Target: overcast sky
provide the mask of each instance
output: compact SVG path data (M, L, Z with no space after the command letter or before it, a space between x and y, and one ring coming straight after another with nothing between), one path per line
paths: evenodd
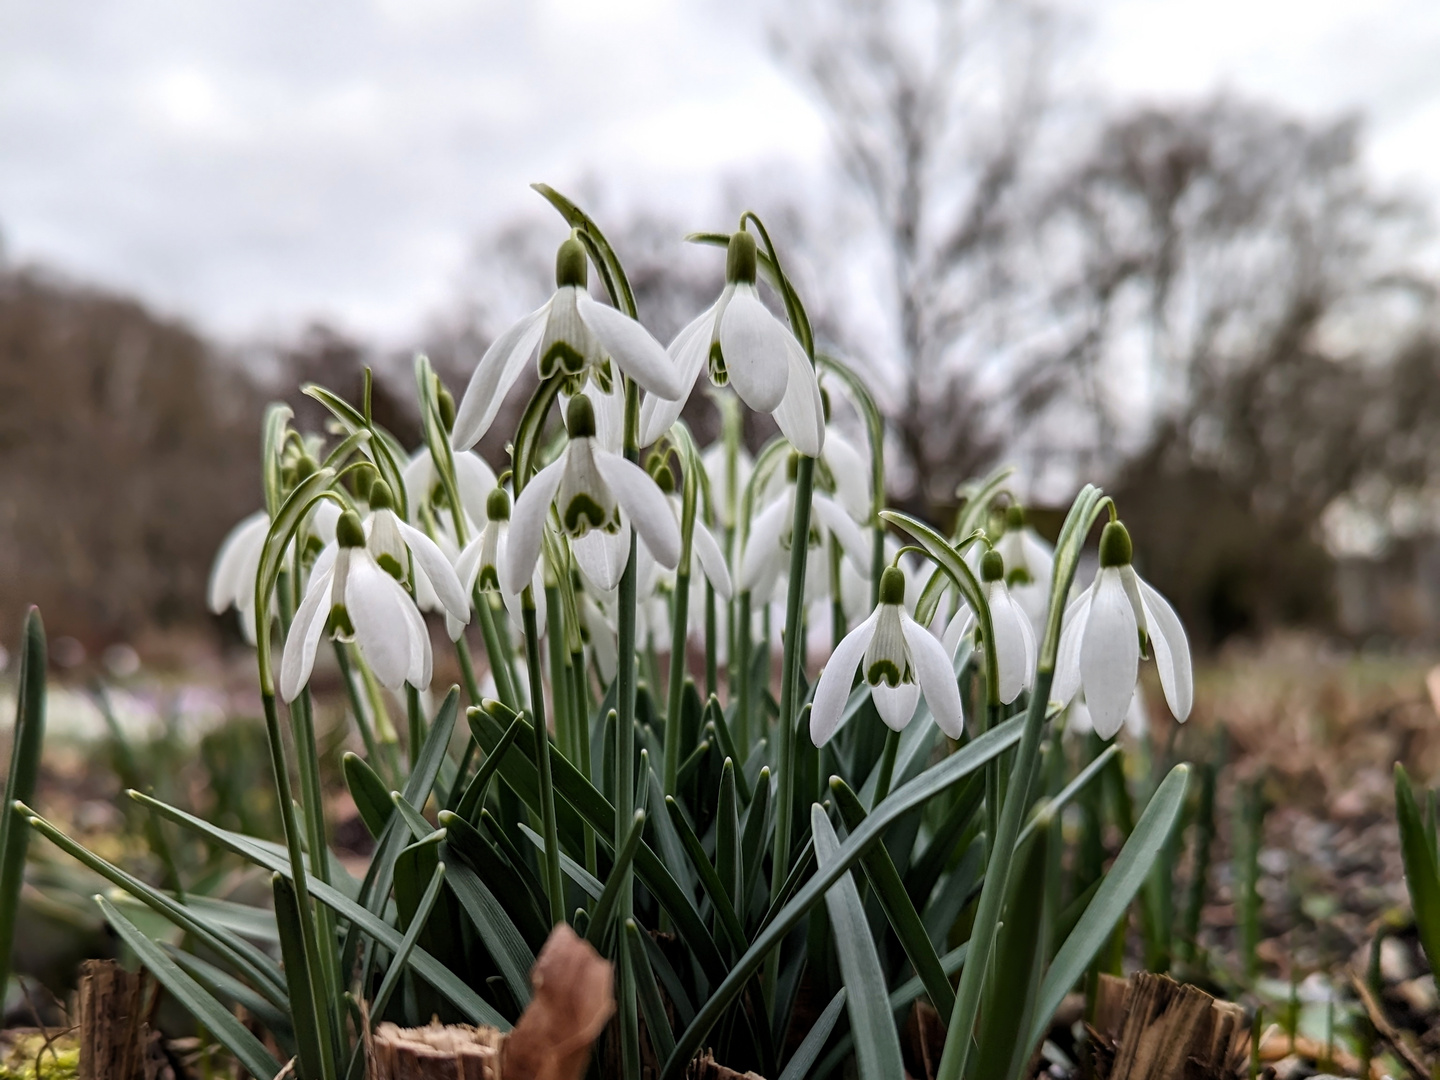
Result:
M765 49L763 5L755 0L304 0L35 0L0 8L0 228L9 258L42 260L79 277L134 290L166 310L228 335L283 331L316 314L395 342L452 295L471 241L487 225L536 200L524 185L541 178L563 187L586 175L680 198L719 174L759 162L813 176L827 150L821 119ZM1178 97L1226 88L1268 97L1313 116L1358 107L1371 116L1371 156L1380 174L1440 199L1440 2L1412 0L1070 0L1086 33L1072 61L1097 90L1116 97Z

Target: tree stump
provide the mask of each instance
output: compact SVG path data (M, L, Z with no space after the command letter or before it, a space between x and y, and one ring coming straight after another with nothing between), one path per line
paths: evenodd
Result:
M707 1049L704 1053L691 1061L687 1067L685 1076L687 1080L765 1080L754 1072L740 1073L717 1063L711 1051Z
M500 1053L505 1036L494 1028L432 1023L429 1027L405 1029L387 1021L378 1026L371 1041L371 1080L500 1080Z
M168 1064L147 1021L150 1002L149 980L145 972L129 972L111 960L89 960L82 963L78 994L80 1038L79 1080L151 1080L169 1073Z
M1095 1026L1091 1029L1096 1038L1098 1075L1108 1080L1235 1080L1248 1061L1249 1031L1241 1005L1217 1000L1194 986L1182 985L1167 976L1142 973L1128 981L1101 975L1097 996Z

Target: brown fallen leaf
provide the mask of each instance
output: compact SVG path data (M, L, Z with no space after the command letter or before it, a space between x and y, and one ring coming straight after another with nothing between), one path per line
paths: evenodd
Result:
M612 964L605 959L564 922L554 927L531 972L534 997L502 1045L501 1075L507 1080L580 1080L586 1071L593 1042L615 1009Z

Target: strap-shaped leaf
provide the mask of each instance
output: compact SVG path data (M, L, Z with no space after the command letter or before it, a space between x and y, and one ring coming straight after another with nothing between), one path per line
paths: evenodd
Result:
M861 865L890 923L913 966L924 982L933 1005L942 1016L948 1015L954 1004L954 994L934 946L895 866L889 851L884 844L876 844L861 858ZM830 787L841 816L850 832L858 829L867 816L864 806L852 790L838 777L831 777Z
M288 1012L279 1009L237 978L193 954L166 942L158 942L160 946L173 961L219 999L228 999L241 1006L265 1027L287 1053L294 1054L294 1035L292 1019Z
M287 980L297 1039L300 1075L322 1077L332 1074L334 1047L324 1045L316 1010L325 1006L311 988L318 981L305 953L301 921L302 917L293 885L277 872L272 878L274 904L280 939L281 955Z
M675 799L667 796L665 801L667 812L703 887L715 908L720 924L738 952L743 952L748 945L743 928L731 902L728 890L689 824Z
M1398 762L1395 767L1396 806L1407 886L1422 946L1433 971L1440 971L1440 873L1437 869L1436 851L1430 840L1409 779L1403 767Z
M542 948L551 928L544 914L544 898L535 891L505 852L499 849L478 830L454 814L442 810L439 823L446 829L446 844L452 854L469 866L502 902L508 916L532 950Z
M1041 986L1028 1042L1032 1048L1042 1037L1062 999L1080 979L1147 878L1154 863L1180 821L1189 780L1190 766L1181 763L1173 768L1157 790L1085 912L1055 956Z
M826 903L844 984L859 1077L863 1080L891 1080L904 1074L897 1031L888 1006L888 990L859 893L848 871L825 894ZM811 828L818 869L822 873L839 862L840 843L822 806L814 805L811 812Z
M394 810L385 783L368 763L352 752L347 752L342 759L342 769L346 783L360 817L373 838L379 839Z
M780 1076L780 1080L805 1080L832 1032L846 1003L846 990L842 987L829 1002L790 1059Z
M1015 718L992 728L910 782L894 790L854 833L841 844L835 862L806 882L765 927L716 988L677 1042L676 1050L665 1064L661 1080L677 1080L711 1029L770 953L837 879L852 867L871 844L876 843L894 820L971 775L1017 743L1022 733L1022 719Z
M531 995L528 974L535 962L535 956L499 901L479 876L462 862L451 861L448 879L449 886L476 929L478 935L500 972L509 993L521 1009L530 1002Z
M655 978L650 966L646 950L642 939L643 933L633 919L627 919L624 928L624 945L630 957L641 1011L652 1043L659 1058L667 1057L674 1047L674 1037Z
M169 820L260 866L289 877L292 867L284 854L242 835L221 828L142 793L132 791L130 796ZM416 948L410 958L410 967L474 1022L509 1031L510 1023L439 961L422 949ZM358 932L368 935L393 952L399 948L403 936L379 917L333 887L308 874L307 883L312 897L352 923Z
M568 855L561 853L561 869L592 899L599 900L603 894L605 886L592 874ZM523 836L538 850L543 850L544 839L523 823L516 823Z
M167 991L219 1041L255 1077L275 1077L282 1066L244 1025L171 960L166 954L102 896L96 895L95 900L105 919Z
M438 897L446 875L445 862L438 862L417 908L415 915L396 952L378 990L369 1005L370 1015L377 1019L383 1016L391 996L396 988Z
M489 784L505 754L521 731L521 726L516 722L512 722L494 748L485 758L467 785L454 812L459 816L473 825L476 821L479 808L484 799Z
M27 613L23 626L16 716L4 807L33 801L43 744L46 707L46 637L38 608L31 607ZM8 986L15 929L24 878L25 864L30 831L15 814L0 812L0 986Z
M642 841L646 815L644 809L639 809L635 813L631 826L612 866L606 886L591 914L591 920L586 933L587 940L598 947L606 942L621 891L627 887L625 881L636 853Z

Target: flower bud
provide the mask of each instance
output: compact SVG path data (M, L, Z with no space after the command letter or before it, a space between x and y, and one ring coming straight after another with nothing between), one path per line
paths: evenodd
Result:
M456 415L456 403L450 391L437 379L437 401L439 416L443 428L447 434L452 431Z
M357 513L352 510L346 510L339 518L336 525L336 539L339 546L350 548L364 547L366 540L362 523Z
M556 281L557 287L571 286L586 289L588 282L588 260L584 245L573 235L560 245L556 259Z
M881 604L899 605L904 603L906 584L906 578L903 570L896 566L890 566L883 571L879 588L879 600Z
M1002 580L1004 576L1004 561L1000 553L992 548L986 551L981 560L981 581L988 583Z
M1026 523L1026 516L1023 507L1017 503L1011 503L1005 512L1005 526L1007 532L1023 528Z
M757 247L755 238L743 228L731 235L727 252L726 277L727 283L737 283L754 284L757 276Z
M570 398L566 413L566 428L570 439L594 437L596 433L596 423L592 404L587 397L581 395Z
M1112 521L1106 525L1102 533L1099 550L1100 564L1102 568L1127 566L1132 562L1133 548L1131 539L1124 525L1118 521Z
M293 473L297 485L307 479L318 470L319 464L315 458L306 453L302 453L296 459L293 466Z
M354 493L358 498L368 500L371 486L377 477L376 471L369 465L356 468L351 474L351 487Z
M820 392L822 407L822 415L824 424L829 424L831 417L831 405L830 396L827 388L821 387Z
M668 495L673 493L676 489L676 483L674 475L668 464L662 463L652 471L652 476L662 493Z
M388 484L384 480L376 478L372 483L368 494L368 502L372 511L384 509L394 509L394 503L393 494Z
M494 521L508 521L511 514L511 500L509 494L503 487L498 486L487 495L486 514L488 519Z
M787 480L793 483L797 480L798 474L798 469L801 457L798 451L792 451L787 460Z

